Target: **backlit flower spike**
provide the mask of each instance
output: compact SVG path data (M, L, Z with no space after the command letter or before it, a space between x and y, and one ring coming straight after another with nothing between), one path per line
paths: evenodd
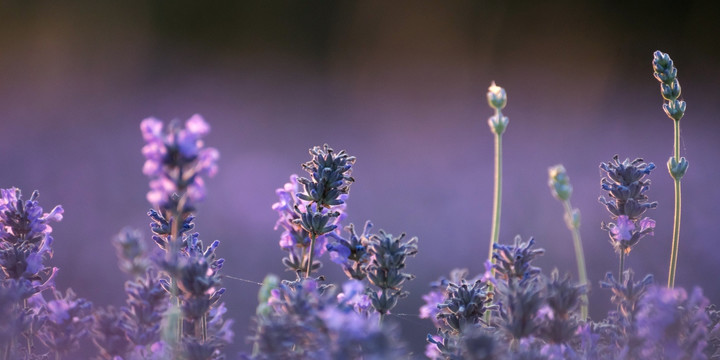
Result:
M44 213L37 200L39 192L35 190L27 201L23 201L20 189L16 188L10 188L8 189L0 189L0 240L10 244L20 243L26 241L30 243L36 244L40 242L50 235L52 229L49 224L52 221L58 222L62 220L64 211L60 205L56 206L48 213Z
M655 78L660 82L660 88L663 99L663 109L667 116L673 120L674 126L674 141L673 156L670 157L667 163L667 167L670 174L674 181L675 204L672 243L668 279L668 287L674 287L675 278L677 267L677 256L679 248L679 238L682 206L681 205L681 180L688 168L689 164L686 158L680 156L680 121L683 117L686 109L686 105L685 101L679 100L681 89L677 76L677 71L672 60L668 54L660 51L654 51L652 64Z
M397 304L398 299L408 294L401 289L406 281L414 279L414 275L404 272L406 259L411 256L416 256L418 249L416 236L407 241L403 241L404 233L396 238L380 229L379 234L372 235L368 243L368 252L372 257L366 268L369 282L381 290L369 294L374 309L383 316L389 313L392 308Z
M349 187L354 180L351 176L352 168L355 162L356 158L347 154L344 149L336 153L326 144L322 147L316 146L309 150L312 160L303 164L303 168L310 174L310 178L299 177L298 180L304 187L306 191L297 195L300 199L316 203L320 207L328 207L343 204L344 200L340 196L349 192Z
M632 161L626 159L620 163L618 155L615 155L612 162L604 163L600 163L600 168L606 173L606 177L602 178L601 185L602 189L608 191L610 201L600 196L599 201L604 204L614 219L621 215L626 215L632 220L637 220L648 209L657 207L657 202L648 202L648 198L645 193L648 189L650 185L650 180L644 178L656 167L653 163L646 164L639 158Z
M497 278L503 280L508 283L512 283L516 280L525 281L532 279L540 273L541 269L531 265L532 260L545 253L545 249L531 249L535 243L534 238L530 238L527 242L523 242L521 236L516 236L514 240L514 245L495 244L494 249L493 257L495 261L494 269L496 270Z

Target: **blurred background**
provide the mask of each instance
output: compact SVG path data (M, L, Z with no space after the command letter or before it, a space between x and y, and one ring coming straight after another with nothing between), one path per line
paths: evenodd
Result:
M660 205L646 214L657 221L655 236L643 239L625 262L639 275L653 273L658 284L666 284L672 234L673 190L665 164L672 151L673 125L663 112L658 82L652 77L652 53L659 48L675 60L688 109L682 123L682 153L691 163L683 182L683 218L676 284L685 287L702 286L711 302L720 303L716 246L720 230L718 181L720 173L720 60L718 2L532 1L507 2L455 1L309 1L207 2L191 1L101 2L92 1L42 2L2 1L0 13L0 187L20 186L26 197L37 188L46 211L62 203L66 219L54 226L55 256L48 264L59 267L58 288L70 287L99 306L124 304L124 274L117 270L112 239L124 225L142 229L149 238L146 195L148 179L143 176L139 122L146 117L184 120L199 112L213 128L205 143L221 151L219 175L207 182L209 194L197 213L196 227L205 241L222 240L218 253L226 259L225 274L260 282L268 272L293 279L281 266L280 231L273 231L275 191L309 159L308 148L325 143L358 157L348 205L349 222L360 224L372 219L378 229L419 237L420 254L408 261L408 270L418 276L406 287L412 294L400 303L392 320L401 325L402 337L418 356L423 353L426 333L435 333L430 321L416 318L429 282L459 266L482 273L491 231L493 138L486 121L492 113L484 96L492 80L507 89L509 126L504 136L504 193L500 242L511 243L514 236L533 237L548 253L536 262L548 273L554 268L577 275L571 237L563 222L562 205L551 196L547 183L547 167L563 162L574 186L573 205L582 211L582 232L591 282L590 316L600 320L610 308L610 293L597 285L607 271L616 271L618 259L599 223L610 219L601 203L599 162L609 162L614 154L657 163L648 195ZM259 286L226 278L226 301L237 337L227 354L246 351ZM332 281L343 280L342 271L325 256L323 273Z

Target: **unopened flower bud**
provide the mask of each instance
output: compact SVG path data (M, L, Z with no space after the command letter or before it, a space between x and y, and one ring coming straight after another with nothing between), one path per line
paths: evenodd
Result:
M679 162L675 160L674 156L670 158L667 163L668 169L671 175L675 180L679 180L683 177L687 170L689 163L684 157L681 157Z
M685 101L679 100L671 100L664 104L663 103L663 108L668 117L675 120L675 121L679 121L684 115L686 109L686 105Z
M550 186L551 190L553 196L562 201L567 201L570 197L572 193L572 187L569 182L569 178L563 165L556 165L548 168L549 180L548 185Z
M503 109L507 103L507 95L505 91L502 87L497 86L493 80L491 85L488 90L487 97L489 105L493 108L499 110Z
M664 99L670 101L676 100L680 96L681 92L681 88L679 83L677 79L674 79L672 83L668 84L662 83L660 84L661 88L661 92Z

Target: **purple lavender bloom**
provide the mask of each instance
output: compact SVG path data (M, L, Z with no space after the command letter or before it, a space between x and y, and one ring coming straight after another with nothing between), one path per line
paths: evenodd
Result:
M536 257L544 254L544 249L531 249L535 243L534 238L530 238L527 242L523 242L519 235L514 238L514 245L493 244L494 250L493 257L496 261L494 268L499 278L510 284L515 280L526 281L533 279L541 272L540 268L531 265L531 261Z
M167 131L163 131L163 123L155 118L148 118L142 121L140 128L146 144L142 149L143 155L147 158L143 167L143 173L151 178L150 185L151 190L147 193L147 199L155 208L176 208L180 199L185 196L184 212L191 212L194 205L203 200L205 196L205 188L202 176L212 177L216 174L219 152L213 148L204 148L203 137L209 133L210 127L201 116L196 114L186 121L185 127L181 128L177 121L170 122ZM178 198L173 198L174 193Z
M370 242L372 223L367 221L361 234L357 234L353 224L346 227L346 231L350 234L349 239L343 238L333 231L327 235L335 241L327 243L327 249L329 252L332 261L342 266L343 270L348 277L352 279L363 280L366 276L366 268L371 258L368 250L368 246Z
M43 213L43 209L39 205L37 201L39 195L39 191L34 191L29 200L23 202L21 198L21 193L19 189L15 188L0 189L0 240L10 244L20 243L26 241L35 244L40 242L50 235L52 229L49 225L50 220L58 222L62 220L64 211L62 207L58 205L48 213Z
M160 324L167 306L168 294L162 287L156 273L153 269L148 269L145 279L139 278L134 281L129 281L125 283L125 291L128 296L126 301L127 305L121 309L125 314L128 323L127 336L135 346L145 347L159 341L160 337Z
M279 244L281 248L289 253L283 260L283 264L290 270L298 272L307 269L307 259L302 255L308 253L308 249L311 243L310 233L300 224L303 211L309 208L316 211L317 206L298 197L301 191L297 174L290 175L290 181L276 191L279 200L272 205L272 209L278 212L279 217L274 228L283 230ZM345 204L334 206L333 210L338 216L328 218L327 226L336 228L345 217ZM318 258L325 253L329 234L318 235L315 243L314 252ZM313 260L313 269L320 268L321 262ZM329 210L322 208L320 214L328 214ZM340 198L347 198L344 194Z
M642 355L646 358L689 359L695 360L708 359L703 352L707 344L707 330L710 320L705 310L709 302L703 295L702 290L696 286L689 296L685 290L681 288L670 289L656 286L650 288L641 301L640 308L637 318L638 335L644 340Z
M654 229L656 224L654 220L646 217L636 222L630 219L625 215L619 215L615 223L610 223L604 226L608 230L611 242L618 253L622 252L629 253L632 248L645 236L654 234Z
M367 294L365 285L360 280L348 280L342 286L343 292L337 295L337 299L338 303L351 307L358 313L363 314L368 314L368 311L371 306L370 300Z
M54 300L46 301L40 294L31 298L36 306L41 306L46 317L46 321L44 325L38 332L38 337L44 345L57 354L64 355L76 350L79 346L80 340L87 335L93 323L93 318L91 313L92 307L92 303L82 298L77 298L74 292L70 289L68 289L65 296L56 291L53 292L54 296Z
M446 299L444 291L437 289L439 290L433 290L426 294L421 297L425 301L425 305L421 306L419 310L419 317L423 319L431 319L435 327L438 328L442 326L443 322L436 317L440 312L438 305L444 303Z

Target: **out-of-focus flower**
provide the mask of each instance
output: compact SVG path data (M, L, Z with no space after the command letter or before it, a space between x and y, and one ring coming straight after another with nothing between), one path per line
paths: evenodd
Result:
M36 296L31 299L41 305L47 320L44 325L38 332L38 337L44 345L57 354L64 355L76 350L79 346L80 340L86 336L90 330L93 324L92 309L92 303L82 298L77 298L74 292L70 289L68 289L65 296L54 290L54 299L46 302L42 296Z
M708 299L704 297L701 289L696 287L689 296L683 288L670 289L653 285L647 292L640 302L640 309L637 315L637 322L638 334L644 341L642 353L644 358L688 359L707 359L703 351L707 344L707 327L711 323L705 310L709 303Z
M186 121L183 129L176 120L172 122L164 132L162 122L154 118L150 118L143 120L140 127L144 139L146 143L142 150L146 159L143 169L143 173L151 178L147 199L154 207L171 209L176 208L180 199L184 197L183 212L190 212L196 204L205 198L205 188L202 176L212 177L216 174L219 152L213 148L205 148L202 138L209 133L210 127L201 116L196 114ZM175 193L178 198L172 198Z

